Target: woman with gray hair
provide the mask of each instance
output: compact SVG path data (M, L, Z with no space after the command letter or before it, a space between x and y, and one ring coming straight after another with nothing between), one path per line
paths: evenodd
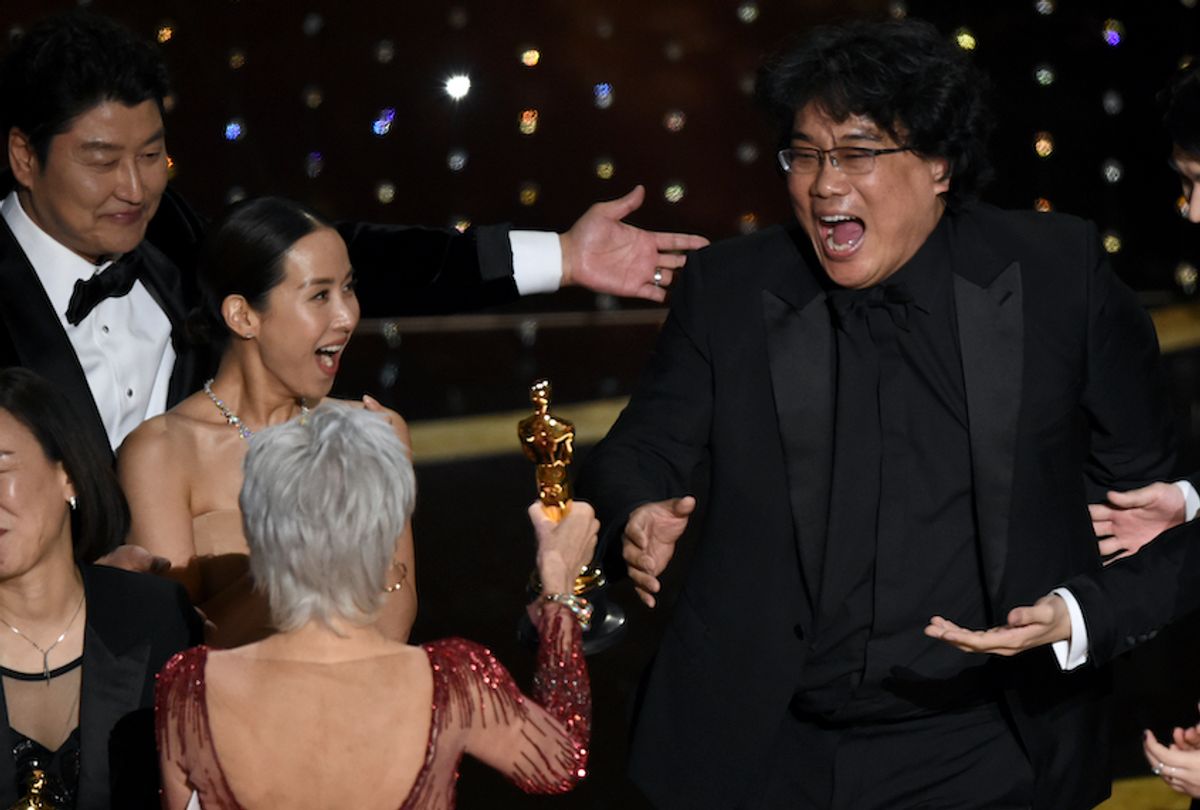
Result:
M413 647L388 639L373 624L389 577L397 539L412 511L416 484L406 449L381 415L329 402L305 417L256 433L246 455L240 501L255 583L266 595L278 633L258 642L225 651L197 647L173 658L161 673L155 702L165 808L186 808L195 790L202 808L453 807L459 759L466 752L502 772L527 792L564 792L585 775L590 719L590 692L577 617L587 611L571 591L575 573L591 558L599 526L588 503L576 502L559 524L551 521L536 502L529 510L538 540L537 565L544 590L537 606L540 647L532 700L523 696L504 667L484 647L458 638Z

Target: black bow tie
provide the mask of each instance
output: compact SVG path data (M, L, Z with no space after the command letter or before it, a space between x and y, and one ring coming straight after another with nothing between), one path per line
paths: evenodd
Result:
M908 306L915 302L904 283L893 283L860 290L840 288L828 291L828 297L839 325L845 325L852 317L864 315L868 308L881 308L887 311L898 328L908 331Z
M139 276L140 265L132 252L122 256L103 271L85 280L81 279L76 282L66 313L67 321L73 325L78 325L99 303L108 298L119 298L129 293Z

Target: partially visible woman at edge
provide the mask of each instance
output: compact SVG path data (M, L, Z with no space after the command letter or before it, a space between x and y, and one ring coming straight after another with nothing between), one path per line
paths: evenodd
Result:
M581 647L581 625L587 607L571 594L575 574L593 555L598 527L590 505L578 501L560 523L553 523L536 503L529 509L537 537L537 569L543 584L542 598L531 608L541 639L532 699L522 696L506 669L483 646L453 638L415 647L385 638L373 625L395 550L395 539L411 513L416 485L406 451L380 416L330 402L300 420L269 428L250 442L241 499L255 580L266 593L278 633L260 642L225 651L197 647L173 658L160 676L156 702L156 723L164 784L164 808L183 810L195 790L205 810L272 808L452 808L459 763L464 752L501 771L526 792L557 793L571 789L586 773L591 707L588 677Z
M133 514L130 542L170 561L173 571L210 622L208 643L225 648L261 639L271 631L265 600L253 587L237 497L242 481L241 464L249 438L260 429L300 417L329 394L344 350L360 318L352 268L342 237L310 210L290 199L263 197L235 205L209 237L200 269L201 307L188 326L221 349L218 372L203 388L160 416L147 420L126 439L118 453L118 475ZM405 640L416 613L411 530L406 526L397 548L386 602L379 615L380 629L394 639ZM408 429L398 415L364 396L366 407L384 412L407 446Z
M128 525L128 510L111 469L108 453L81 424L66 397L48 382L25 368L0 368L0 807L53 807L62 810L101 810L157 806L158 781L152 712L155 675L171 656L201 640L200 622L180 587L161 578L80 562L123 541Z

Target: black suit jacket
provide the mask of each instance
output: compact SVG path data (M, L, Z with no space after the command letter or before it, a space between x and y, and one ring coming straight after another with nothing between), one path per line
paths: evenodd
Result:
M346 241L357 278L362 314L366 317L386 317L447 312L505 302L517 297L507 226L485 226L466 232L384 225L344 224L337 228ZM76 407L80 418L103 446L108 447L107 435L78 359L36 274L5 222L0 218L0 367L18 365L34 370L60 387ZM202 233L200 221L177 195L167 192L149 234L162 237L169 255L145 239L130 257L143 265L142 281L170 319L177 358L169 387L168 408L199 389L204 379L215 370L216 360L205 347L193 345L184 329L187 313L198 304L198 290L194 270Z
M813 272L821 273L804 235L777 228L707 248L689 260L645 379L607 438L590 455L580 478L579 495L597 504L611 570L624 570L619 559L621 528L636 505L685 494L696 463L708 457L712 472L706 516L686 581L647 681L633 738L631 774L657 806L728 809L752 794L803 667L826 528L832 462L834 342L825 295ZM1170 427L1157 368L1157 345L1149 319L1106 266L1093 228L1079 220L975 206L949 219L955 308L965 382L978 534L987 601L994 617L1038 597L1070 574L1100 567L1086 507L1089 485L1139 484L1167 474L1172 462ZM1102 711L1105 677L1093 671L1061 678L1048 654L1000 664L1010 709L1036 772L1039 807L1086 807L1107 796L1107 726Z
M114 805L124 808L157 808L158 783L153 724L154 678L172 655L202 641L202 627L181 586L148 574L136 574L102 566L82 566L87 612L81 679L80 716L81 744L81 771L77 799L77 810L107 810ZM0 751L0 806L6 807L17 799L15 764L10 751ZM9 727L3 693L0 689L0 727Z

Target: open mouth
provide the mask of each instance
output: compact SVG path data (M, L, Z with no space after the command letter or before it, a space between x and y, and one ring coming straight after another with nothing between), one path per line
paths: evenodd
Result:
M864 222L860 219L850 215L839 214L822 216L818 217L821 240L827 254L835 258L851 254L861 245L866 229Z
M336 373L340 362L340 356L346 346L345 342L321 347L316 350L317 362L321 370L331 375Z

